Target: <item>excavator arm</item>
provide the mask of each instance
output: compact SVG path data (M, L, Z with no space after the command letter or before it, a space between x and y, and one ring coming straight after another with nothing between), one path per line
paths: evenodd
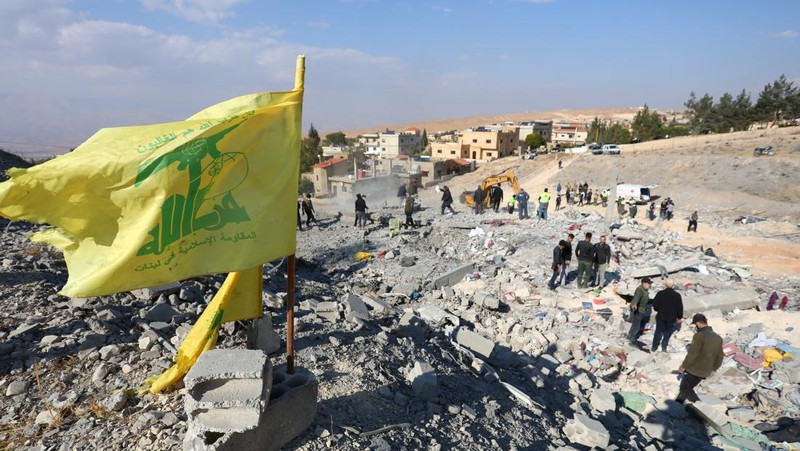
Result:
M509 169L502 173L489 176L481 183L480 188L484 193L484 205L488 206L490 204L489 193L490 186L506 183L510 185L515 195L520 192L520 184L514 172ZM474 191L464 191L459 198L460 202L465 204L470 207L475 207L474 195Z

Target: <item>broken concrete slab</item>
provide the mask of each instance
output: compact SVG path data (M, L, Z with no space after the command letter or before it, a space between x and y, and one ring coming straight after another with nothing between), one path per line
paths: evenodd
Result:
M669 262L654 266L644 267L633 269L630 274L631 277L638 279L647 276L660 276L665 272L669 274L704 263L702 259L687 259L685 260L681 260ZM663 268L659 268L660 265Z
M684 317L690 317L697 313L704 313L711 310L718 309L725 313L738 309L742 310L756 307L759 302L759 294L753 289L744 288L736 290L730 290L708 295L691 297L687 296L683 297L684 313Z
M473 297L473 301L478 305L488 309L495 310L499 309L500 305L500 301L498 297L488 293L484 292L476 292Z
M362 295L361 298L363 302L373 309L374 313L383 313L387 311L395 311L394 307L380 298L370 296Z
M595 389L590 398L590 403L593 409L600 413L604 413L608 411L616 411L616 402L612 392L605 389Z
M469 263L458 267L439 277L434 280L434 287L437 289L447 286L452 286L459 282L468 274L474 272L475 267L474 263Z
M347 320L352 321L359 319L365 321L369 321L369 312L365 303L362 298L351 293L347 293L341 298L345 306L345 316Z
M431 324L437 326L441 326L448 322L453 325L458 326L460 322L458 317L436 306L428 304L418 307L417 311L422 319Z
M253 321L247 335L247 349L257 349L263 351L267 354L272 354L279 351L281 346L280 337L273 327L271 315L269 313L264 316Z
M417 343L424 341L428 331L428 327L425 321L418 316L416 316L412 310L408 309L404 313L399 320L398 325L397 334L401 336L410 338Z
M612 235L617 239L623 241L639 240L643 239L643 234L631 230L623 229L612 229Z
M455 341L460 345L470 350L479 356L485 359L489 359L495 347L495 343L488 339L476 333L459 326L455 333Z
M180 282L174 282L172 283L158 286L132 290L131 292L135 297L146 300L155 298L161 295L167 295L180 292L181 286Z
M426 361L422 359L418 359L409 373L407 379L411 384L412 390L417 397L424 400L429 400L435 398L438 393L438 383L436 373L430 364Z
M574 419L568 422L563 429L564 433L571 442L594 448L606 449L609 445L610 437L608 430L604 427L602 423L582 414L575 414Z

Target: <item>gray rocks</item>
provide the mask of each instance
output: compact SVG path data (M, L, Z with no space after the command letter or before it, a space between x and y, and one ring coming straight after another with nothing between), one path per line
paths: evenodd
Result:
M608 431L601 423L582 414L576 414L573 420L570 420L563 429L564 433L571 442L591 447L596 447L604 449L608 447L610 439L610 435Z
M6 396L14 396L22 394L26 392L29 386L29 382L21 380L16 380L11 382L6 389Z
M412 390L417 397L421 399L428 400L434 398L438 393L438 383L436 374L430 364L424 360L417 360L406 378L411 382Z

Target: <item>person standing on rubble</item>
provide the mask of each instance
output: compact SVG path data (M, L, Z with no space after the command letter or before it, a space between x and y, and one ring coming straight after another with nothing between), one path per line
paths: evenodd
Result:
M407 193L407 188L405 183L402 183L398 188L397 197L399 198L401 206L405 204L404 203Z
M666 215L666 220L670 222L673 217L674 211L674 203L671 198L667 198Z
M694 231L696 234L697 230L697 227L698 215L697 211L694 211L691 215L689 221L687 232Z
M649 289L653 281L648 277L641 278L641 284L635 291L632 299L629 305L630 312L631 326L628 335L628 341L632 346L636 346L637 341L643 332L646 324L644 320L647 312L649 299Z
M682 320L683 312L682 296L674 290L674 283L670 278L665 281L665 288L656 293L653 303L653 310L657 312L656 317L656 327L651 348L651 352L655 352L661 345L662 352L667 352L670 338L677 329Z
M566 245L566 240L560 240L558 244L554 247L553 252L553 259L551 267L552 271L551 277L548 283L548 287L552 290L556 290L556 281L563 268L563 264L564 260L563 251Z
M565 242L562 252L563 258L562 269L559 280L559 284L566 286L569 281L569 272L572 255L572 243L574 239L574 234L569 233Z
M585 235L585 239L580 241L576 246L575 255L578 260L577 281L578 288L586 288L590 282L592 265L594 260L594 248L591 242L592 236L592 232L587 232Z
M356 195L357 198L355 202L356 222L356 226L360 228L366 226L366 212L368 208L364 199L360 193Z
M410 228L414 227L413 215L414 199L410 194L405 198L404 205L404 210L406 217L405 224L406 228Z
M482 214L484 205L483 205L485 198L485 194L480 184L473 193L473 198L475 206L474 207L474 214Z
M543 191L539 197L539 205L537 217L541 220L547 220L547 211L549 206L549 202L551 197L546 186Z
M605 287L605 277L606 271L610 262L612 252L610 246L607 244L605 235L600 235L599 242L594 245L594 263L596 266L595 270L597 279L596 280L596 284L594 282L592 286L596 285L601 288Z
M297 203L297 226L301 232L302 230L303 232L302 223L301 213L302 205L302 198L298 198Z
M695 314L692 319L692 324L696 327L697 331L694 335L687 354L678 370L683 376L681 380L677 401L685 404L700 401L694 389L700 382L708 377L721 366L723 358L723 340L708 324L707 318L702 314Z
M528 193L523 189L525 188L520 188L520 192L516 196L518 212L518 216L520 220L529 218L528 211L528 201L530 197Z
M495 211L493 212L498 212L502 201L504 196L504 194L500 184L496 184L491 189L490 194L491 208Z
M443 186L442 189L443 193L441 199L442 203L441 210L441 214L444 215L446 209L449 209L451 214L455 214L455 210L451 206L453 202L452 194L447 186Z

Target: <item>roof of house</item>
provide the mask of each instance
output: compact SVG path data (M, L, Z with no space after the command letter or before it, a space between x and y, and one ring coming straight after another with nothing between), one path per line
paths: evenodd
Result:
M316 168L327 168L336 164L347 161L345 158L331 158L333 159L326 160L317 164L316 164L312 167Z

